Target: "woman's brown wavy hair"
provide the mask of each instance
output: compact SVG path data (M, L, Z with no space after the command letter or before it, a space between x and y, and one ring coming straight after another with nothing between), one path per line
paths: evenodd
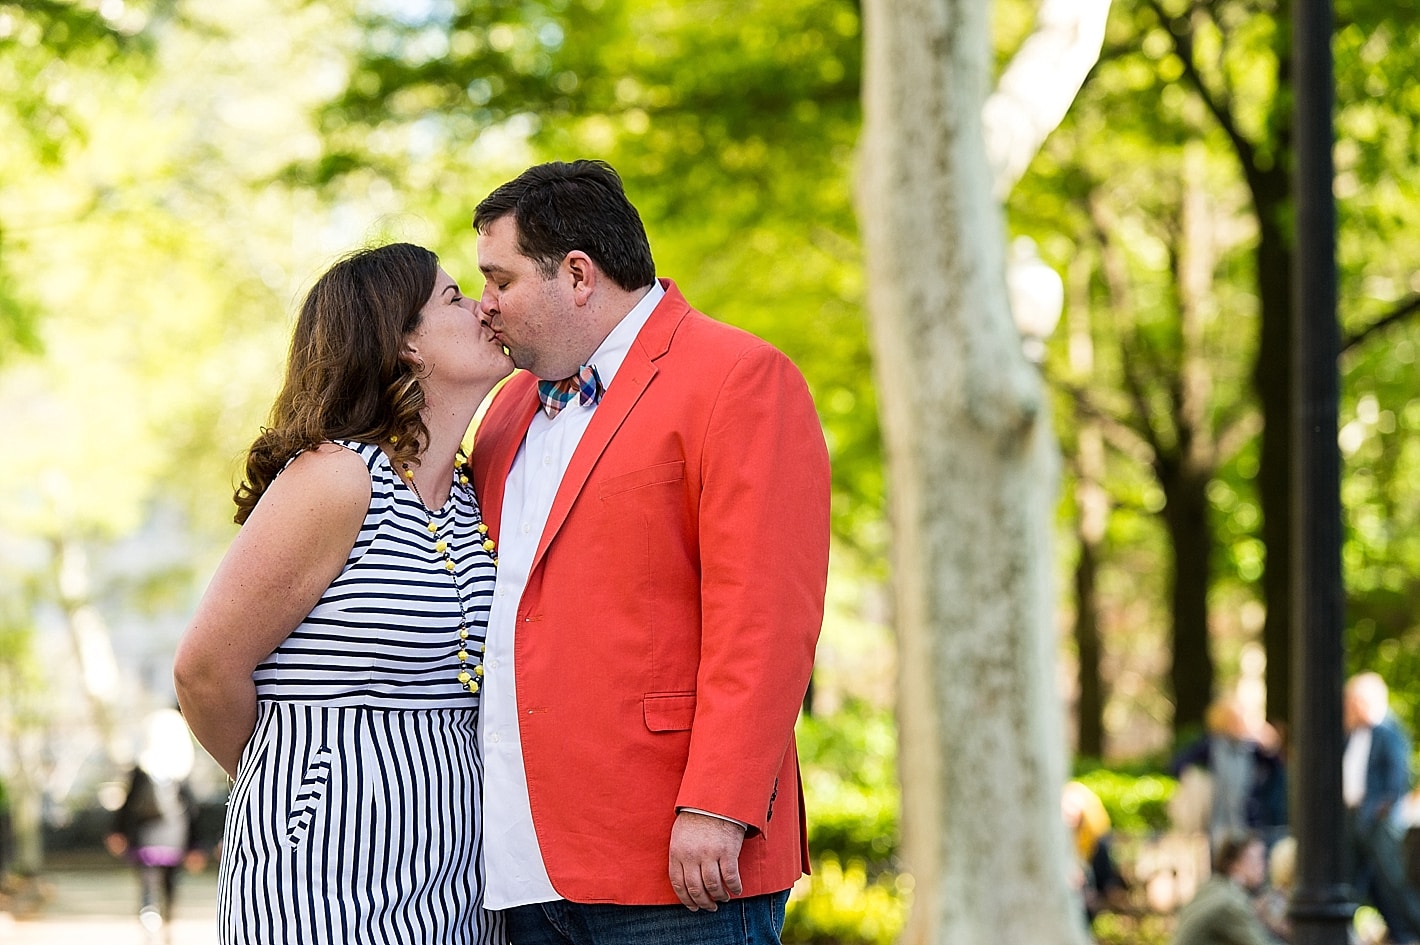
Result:
M425 402L416 368L401 357L407 334L418 326L422 308L433 292L437 274L437 255L424 248L404 242L357 250L338 261L317 280L304 299L293 334L283 387L272 408L270 419L248 451L244 480L235 491L236 523L243 523L276 476L297 453L334 439L387 444L395 464L416 464L429 435L420 414Z

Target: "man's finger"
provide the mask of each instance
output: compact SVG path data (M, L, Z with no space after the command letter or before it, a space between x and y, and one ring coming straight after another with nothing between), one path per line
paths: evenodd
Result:
M692 911L698 911L698 908L688 892L687 885L684 879L684 874L680 863L672 861L670 865L670 881L674 892L682 904Z
M701 863L698 871L693 864L687 872L692 875L699 874L699 882L691 882L690 892L695 903L701 908L707 911L716 911L718 907L714 890L718 890L719 886L718 877L718 866L712 861L708 863Z
M722 901L727 901L732 897L739 897L743 892L743 885L738 869L738 857L723 856L719 862L719 871L724 883L725 894Z

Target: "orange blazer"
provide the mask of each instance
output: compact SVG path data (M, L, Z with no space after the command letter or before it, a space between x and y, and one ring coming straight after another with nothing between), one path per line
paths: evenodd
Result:
M725 815L750 825L739 862L746 896L788 889L809 866L793 727L810 677L823 612L828 558L829 466L823 433L803 376L783 354L758 338L693 311L671 281L663 280L667 292L632 345L581 441L558 490L517 613L515 656L518 713L533 822L550 879L561 896L576 902L675 904L668 877L670 831L679 807ZM472 454L476 491L495 539L502 512L504 483L536 408L535 377L519 371L499 391L477 430Z

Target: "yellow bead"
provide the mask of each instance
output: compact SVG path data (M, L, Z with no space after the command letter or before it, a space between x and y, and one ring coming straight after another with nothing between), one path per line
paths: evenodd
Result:
M477 531L481 534L487 534L489 529L486 523L480 522L477 526Z
M457 678L460 683L467 684L472 680L472 676L466 671L460 671Z
M477 676L482 677L484 674L484 666L480 664L480 665L475 666L474 673Z
M480 648L479 649L480 653L482 653L486 652L486 643L482 643L484 644L480 644Z
M397 444L399 440L399 436L396 434L392 434L389 438L389 442L392 444Z
M468 657L467 651L461 649L457 652L456 656L460 662L465 662Z
M414 478L414 471L408 468L404 468L403 475L406 479L411 480Z
M462 485L466 485L470 482L466 475L460 475L458 482Z
M435 550L439 552L444 552L447 548L447 543L441 539L435 542Z
M432 521L427 524L427 530L432 534L437 534L437 524Z
M467 688L470 693L477 693L479 690L479 685L475 680L467 684Z
M445 560L445 567L447 571L453 571L455 567L453 560Z
M468 638L469 634L466 628L460 627L458 634L461 640L465 640Z
M483 546L484 550L490 553L494 551L496 547L495 542L491 539L485 539Z

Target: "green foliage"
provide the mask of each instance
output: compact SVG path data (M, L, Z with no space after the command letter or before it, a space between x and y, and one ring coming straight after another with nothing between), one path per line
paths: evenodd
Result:
M896 772L896 727L891 713L859 700L851 700L838 712L826 718L814 717L802 719L797 733L809 817L809 843L812 852L832 852L842 862L862 861L875 875L888 867L897 852L900 801Z
M852 698L831 716L802 718L797 731L806 800L813 873L797 886L786 913L785 942L851 945L886 945L895 940L903 925L910 900L911 878L897 873L894 864L898 844L900 799L896 775L896 728L889 710Z
M1096 917L1092 929L1097 945L1165 945L1172 940L1175 923L1174 917L1150 914L1132 915L1110 912L1105 912Z
M889 945L896 940L905 924L910 901L911 884L909 878L883 874L874 879L865 863L854 858L842 864L835 854L827 854L815 861L813 874L798 888L787 909L782 937L784 942L808 945Z
M1156 773L1132 773L1099 768L1079 774L1077 779L1088 787L1100 798L1108 813L1114 830L1129 833L1163 832L1168 826L1167 805L1178 783L1167 775Z

